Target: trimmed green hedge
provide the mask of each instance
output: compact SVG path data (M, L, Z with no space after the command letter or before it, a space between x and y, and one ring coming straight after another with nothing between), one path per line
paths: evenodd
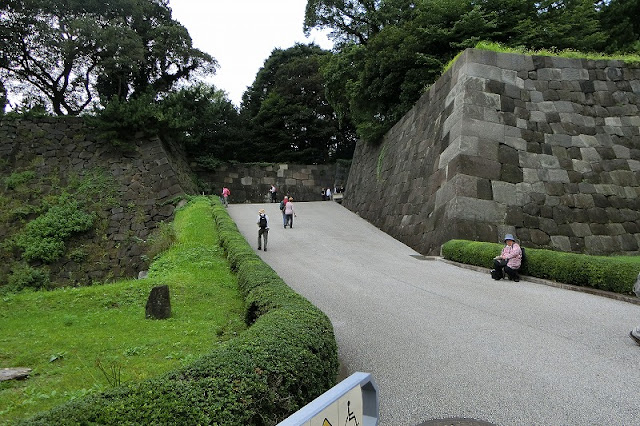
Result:
M272 425L278 423L334 385L338 371L337 345L330 320L307 300L290 289L274 271L260 259L239 232L223 206L214 199L213 218L219 229L221 242L226 251L232 267L238 274L238 280L246 300L246 319L251 326L236 338L232 339L187 367L141 383L132 384L68 403L26 421L26 424L48 425L89 424L165 424Z
M521 270L522 274L574 285L590 287L620 293L631 293L636 280L640 271L640 262L631 258L617 257L594 256L581 254L559 252L550 250L525 248L525 258ZM447 259L462 263L489 268L493 268L493 258L501 252L502 244L461 240L450 240L442 246L442 255Z

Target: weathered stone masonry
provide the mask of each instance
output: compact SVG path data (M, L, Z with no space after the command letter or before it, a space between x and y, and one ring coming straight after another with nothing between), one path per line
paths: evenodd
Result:
M506 232L513 232L525 246L595 254L618 253L637 253L640 242L640 67L612 61L517 55L470 49L425 93L411 111L388 132L380 146L358 143L349 177L344 205L388 233L423 253L437 254L442 243L453 238L498 242Z
M348 165L338 164L314 165L276 164L271 165L243 164L224 165L213 171L203 170L194 165L192 167L205 191L212 194L220 194L224 185L231 190L231 202L236 203L252 202L257 203L269 201L269 190L272 184L276 187L279 200L288 195L299 201L317 201L322 199L321 192L322 188L330 187L333 191L334 186L345 184L348 173Z
M101 226L71 242L67 252L80 248L91 255L83 260L68 256L46 267L50 272L52 280L59 284L86 284L124 277L134 277L147 266L144 242L160 222L172 220L177 201L185 194L195 194L203 190L208 193L219 193L224 184L232 190L231 203L264 202L271 184L276 183L280 197L288 193L299 201L321 200L321 187L345 183L349 165L290 165L286 164L268 165L226 165L213 172L191 167L178 147L157 137L149 138L132 138L134 149L126 152L96 140L95 132L79 117L58 117L36 119L0 119L0 199L16 199L25 205L30 204L34 197L46 197L56 191L49 182L58 181L60 186L65 186L71 176L82 176L98 168L113 179L118 198L116 207L107 207L98 213ZM34 171L38 178L28 183L28 189L21 195L4 187L4 180L13 172ZM25 224L26 220L12 219L7 206L3 206L1 215L7 222L0 221L0 242L4 242ZM10 272L11 262L0 263L0 286Z
M91 170L100 169L115 179L120 206L99 212L99 216L107 222L105 232L87 236L91 239L82 243L94 247L101 256L89 265L82 264L70 259L64 259L51 267L52 279L59 283L84 284L118 277L135 277L145 265L142 256L144 249L140 244L159 223L172 219L175 207L173 200L178 196L196 191L188 166L182 154L170 144L164 143L158 138L134 139L135 149L125 155L110 145L96 141L94 132L87 128L81 118L71 117L59 117L34 120L3 120L0 124L0 175L4 177L15 171L34 170L37 176L54 176L63 184L73 174L80 176ZM52 187L38 187L33 190L43 197L48 195ZM0 222L0 238L5 240L9 228Z

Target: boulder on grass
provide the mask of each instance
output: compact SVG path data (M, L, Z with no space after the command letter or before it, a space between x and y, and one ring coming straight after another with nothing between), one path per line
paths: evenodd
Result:
M27 378L32 370L31 368L17 367L13 368L4 368L0 369L0 382L3 381L17 379L23 379Z
M169 289L168 285L163 285L152 288L146 306L146 318L155 319L165 319L171 317L171 311Z

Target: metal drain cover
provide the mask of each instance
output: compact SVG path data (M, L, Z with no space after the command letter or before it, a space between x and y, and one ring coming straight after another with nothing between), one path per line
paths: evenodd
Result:
M447 418L445 419L435 419L424 422L415 426L495 426L494 424L484 421L465 418Z

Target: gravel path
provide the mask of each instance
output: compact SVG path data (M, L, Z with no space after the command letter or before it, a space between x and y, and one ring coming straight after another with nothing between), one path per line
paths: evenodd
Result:
M292 229L283 229L281 214L277 204L231 204L228 211L252 246L257 247L257 211L264 207L270 218L269 251L256 251L290 286L325 312L333 323L339 347L339 354L346 376L356 371L371 372L379 387L380 425L414 425L436 418L468 418L487 421L499 425L640 425L640 348L627 335L640 321L640 306L625 302L525 281L517 283L491 280L489 274L455 266L439 260L428 260L335 202L295 203L297 215Z

